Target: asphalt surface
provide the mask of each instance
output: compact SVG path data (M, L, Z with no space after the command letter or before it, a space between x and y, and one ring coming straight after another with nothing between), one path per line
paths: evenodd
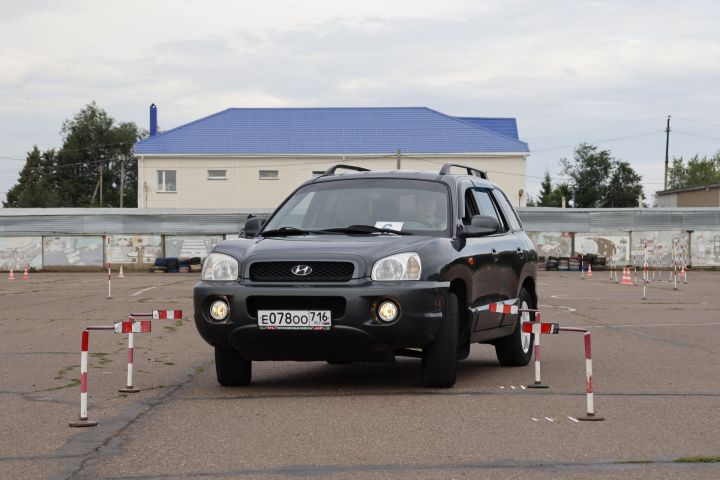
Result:
M401 359L394 364L328 365L324 363L256 362L250 388L220 388L215 379L212 349L197 335L191 316L191 291L196 274L129 274L113 281L113 299L107 299L107 274L95 273L39 273L25 281L0 279L0 478L100 479L311 478L336 479L534 478L547 479L623 478L719 479L720 463L674 463L679 457L720 456L720 272L689 272L689 285L655 282L647 287L647 300L642 301L642 287L611 284L605 271L584 282L576 272L542 272L538 282L543 321L588 328L592 332L596 412L605 422L576 422L585 413L583 335L567 332L542 338L543 356L542 375L548 391L522 388L533 381L534 367L500 368L491 346L476 345L460 367L457 384L453 389L437 390L422 388L419 359ZM85 325L111 325L129 313L179 307L186 313L182 321L155 320L152 334L136 334L135 382L141 393L119 394L126 380L126 337L108 332L90 332L89 417L101 425L78 430L67 426L79 415L79 369L81 332Z

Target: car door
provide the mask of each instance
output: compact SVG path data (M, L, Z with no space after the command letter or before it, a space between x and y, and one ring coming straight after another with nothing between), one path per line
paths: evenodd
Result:
M487 330L499 326L503 316L489 311L489 304L503 298L499 293L501 288L500 271L500 253L502 249L502 240L501 235L489 235L481 237L467 237L461 252L463 263L470 267L471 273L470 299L468 299L469 307L473 315L473 331ZM469 182L462 186L460 195L464 206L462 222L468 226L473 215L487 214L498 216L493 212L485 212L479 203L475 185Z
M525 236L518 218L504 193L497 189L491 189L490 192L499 212L504 220L507 231L503 257L503 264L505 268L503 272L504 285L508 299L515 299L519 290L519 284L523 271L525 265L531 253L529 250L530 245L524 240ZM515 320L515 315L505 315L502 321L504 325L511 325Z

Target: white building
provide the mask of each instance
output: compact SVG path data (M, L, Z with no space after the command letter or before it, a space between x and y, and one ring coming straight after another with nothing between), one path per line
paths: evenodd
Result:
M241 208L247 210L272 210L299 184L337 163L346 163L376 170L395 170L399 162L402 170L437 171L447 162L459 163L487 171L491 180L500 185L515 206L525 206L527 144L519 140L515 118L452 117L424 107L407 108L333 108L229 109L150 137L136 144L135 151L138 161L138 208ZM156 132L156 124L151 123L151 133Z

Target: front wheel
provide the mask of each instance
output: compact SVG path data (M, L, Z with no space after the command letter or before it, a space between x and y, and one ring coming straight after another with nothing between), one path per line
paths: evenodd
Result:
M425 387L448 388L455 384L458 359L459 311L458 299L454 293L449 293L443 323L439 334L429 346L423 349L422 356L422 368Z
M531 313L525 312L518 315L513 333L509 336L498 340L495 344L496 354L499 361L502 366L524 366L528 364L532 358L534 338L532 333L522 333L522 323L531 321ZM518 304L521 309L533 308L532 298L528 292L523 288L520 292Z
M215 357L216 371L218 382L223 386L229 387L234 386L244 386L249 385L251 381L252 365L251 361L244 359L237 350L231 348L221 347L215 347Z

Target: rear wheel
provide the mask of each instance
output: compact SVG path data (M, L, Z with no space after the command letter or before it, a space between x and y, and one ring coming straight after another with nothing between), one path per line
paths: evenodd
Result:
M514 331L510 336L503 338L495 343L496 354L499 361L502 366L524 366L528 364L532 358L534 338L532 334L522 332L522 323L531 321L531 313L525 312L518 315ZM521 309L534 308L530 294L523 288L520 292L518 303Z
M252 362L244 359L237 350L225 347L215 347L215 359L217 379L220 384L227 387L234 386L245 386L251 383Z
M458 299L454 293L449 293L442 327L439 334L433 342L422 351L422 367L424 383L426 387L447 388L451 387L455 384L458 359L459 313Z

